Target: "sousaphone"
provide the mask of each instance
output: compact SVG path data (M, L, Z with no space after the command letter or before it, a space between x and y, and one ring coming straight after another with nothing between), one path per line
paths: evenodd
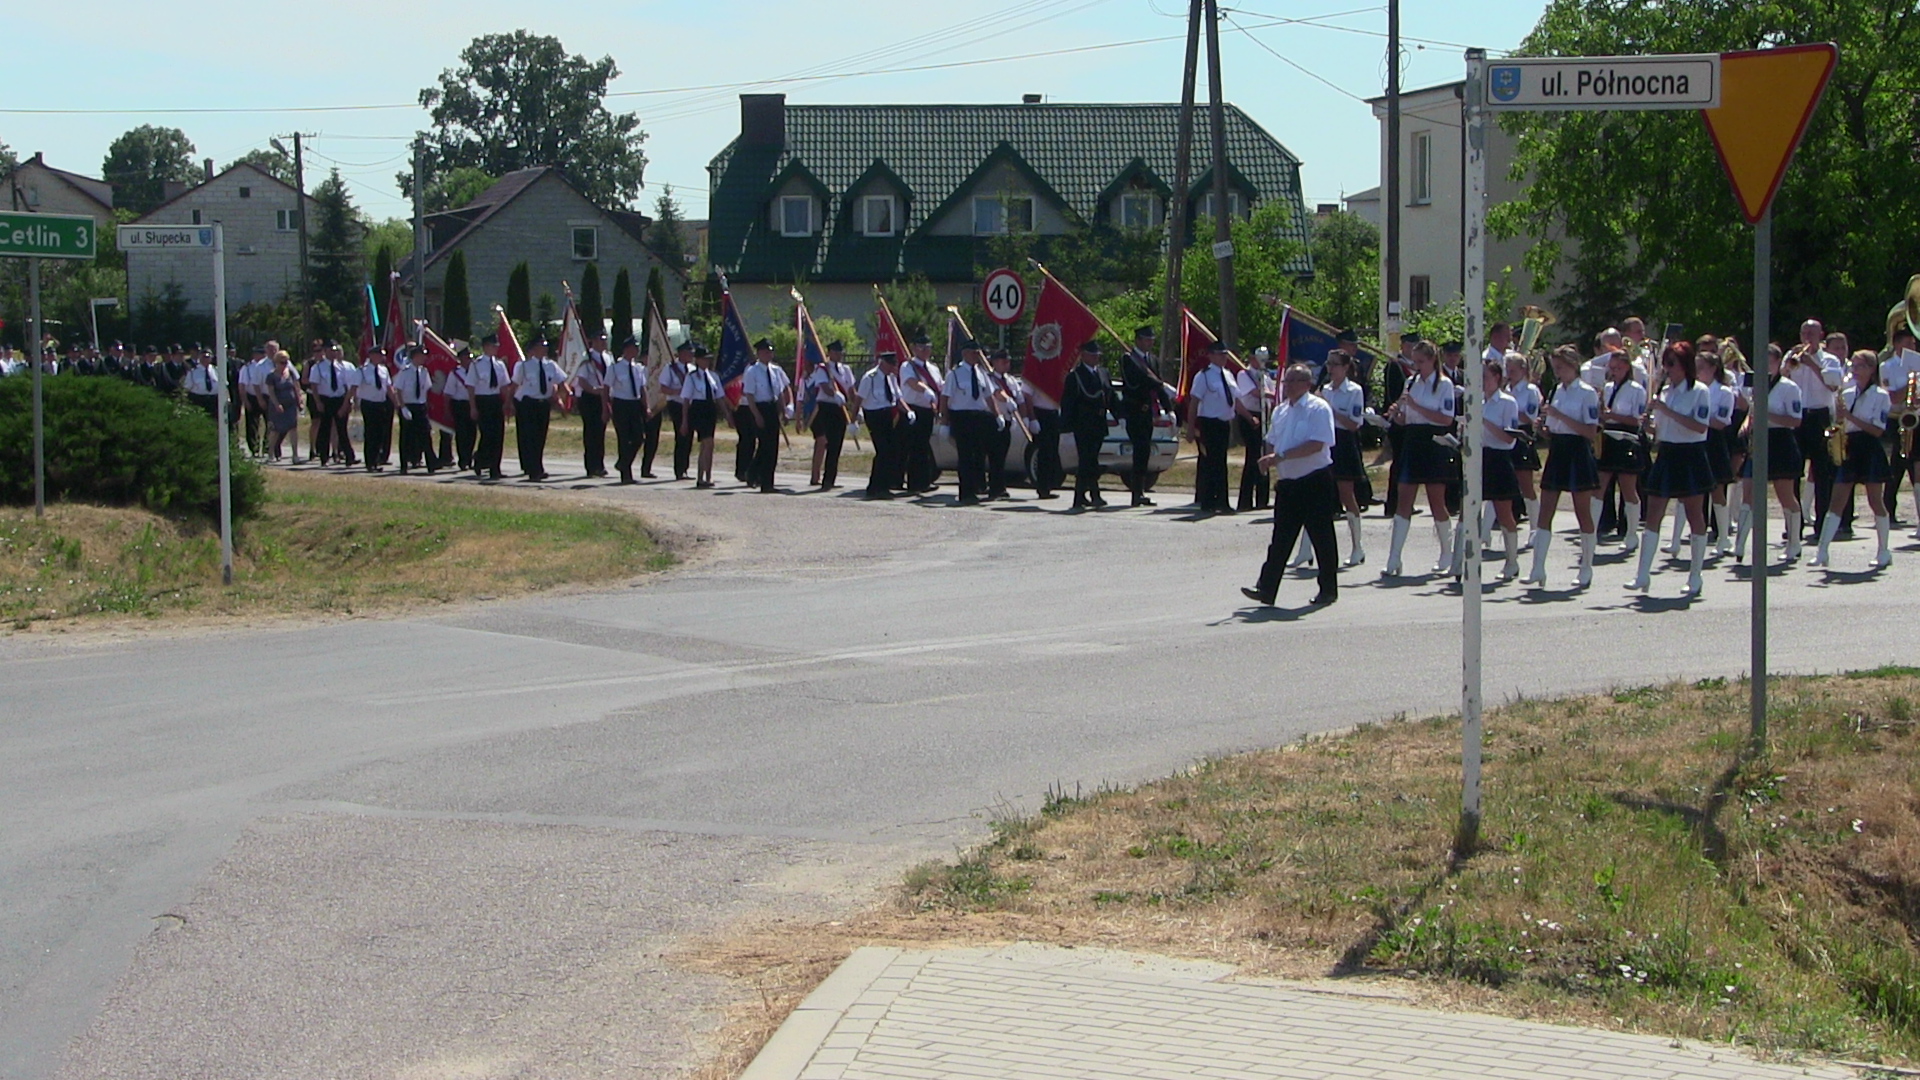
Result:
M1920 337L1920 274L1916 274L1909 280L1902 300L1889 311L1886 331L1890 348L1893 334L1902 327Z

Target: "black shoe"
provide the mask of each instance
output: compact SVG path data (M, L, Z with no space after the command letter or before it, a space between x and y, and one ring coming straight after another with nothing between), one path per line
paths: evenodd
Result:
M1096 495L1090 499L1091 505L1097 508L1105 508L1108 504L1104 498Z
M1261 594L1255 587L1241 587L1241 591L1244 596L1264 606L1272 606L1275 602L1275 597Z
M631 474L621 476L618 482L621 485L632 485L637 483L636 479Z
M710 481L697 481L695 485L696 489L709 489L715 486L714 482Z
M1152 500L1142 495L1133 496L1131 506L1135 508L1146 507L1155 507L1156 503Z
M971 496L958 498L955 505L960 506L976 506L981 505L982 501L979 497Z
M1058 493L1050 491L1042 491L1037 494L1036 498L1040 500L1050 500L1059 498Z
M1310 603L1315 606L1324 606L1331 605L1336 602L1337 594L1326 594L1318 594L1311 599Z
M1084 498L1076 497L1071 506L1071 510L1081 510L1088 509L1091 505Z
M1221 515L1233 515L1238 512L1230 506L1219 506L1214 512Z
M879 492L869 491L865 493L864 498L871 501L881 501L892 500L896 497L891 491L881 491Z
M644 471L639 475L643 478L650 479L656 478L655 474L649 471ZM683 477L677 477L677 479L683 479Z

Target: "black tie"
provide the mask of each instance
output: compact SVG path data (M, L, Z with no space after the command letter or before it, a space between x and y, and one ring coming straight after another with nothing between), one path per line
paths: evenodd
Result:
M332 396L339 396L339 388L337 374L337 368L330 362L328 365L330 387L333 392Z
M628 370L630 388L630 392L636 399L639 397L637 387L637 381L633 364L630 360Z

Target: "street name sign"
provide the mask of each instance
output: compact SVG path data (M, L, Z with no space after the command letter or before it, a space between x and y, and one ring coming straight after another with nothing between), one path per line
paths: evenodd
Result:
M120 251L201 248L209 249L215 247L215 231L213 226L156 226L122 225L117 228L118 247Z
M0 256L81 259L92 259L96 256L95 223L93 218L83 215L57 215L34 213L0 213Z
M1487 64L1485 104L1488 109L1516 111L1637 110L1692 110L1716 108L1720 103L1721 57L1715 53L1646 56L1513 58Z

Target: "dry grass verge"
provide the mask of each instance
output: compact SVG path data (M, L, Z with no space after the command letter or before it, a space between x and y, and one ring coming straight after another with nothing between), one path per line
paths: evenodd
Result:
M1747 688L1723 679L1508 706L1490 715L1482 851L1455 867L1447 859L1458 803L1458 718L1386 723L1284 749L1225 758L1132 790L1053 791L1039 815L998 821L991 841L951 862L923 865L908 875L895 906L833 927L779 927L701 949L701 963L760 986L747 1032L759 1041L833 964L858 944L1027 940L1124 948L1234 962L1249 974L1384 981L1427 1004L1740 1044L1762 1052L1911 1063L1920 1053L1920 670L1889 669L1846 676L1776 680L1769 757L1743 761Z
M369 483L360 479L268 471L268 502L261 515L236 526L234 587L220 586L218 527L200 518L171 518L137 509L57 504L39 521L30 509L0 508L0 618L15 629L78 618L311 614L343 614L621 579L665 568L672 558L656 544L642 519L619 509L583 505L555 496L404 484Z

